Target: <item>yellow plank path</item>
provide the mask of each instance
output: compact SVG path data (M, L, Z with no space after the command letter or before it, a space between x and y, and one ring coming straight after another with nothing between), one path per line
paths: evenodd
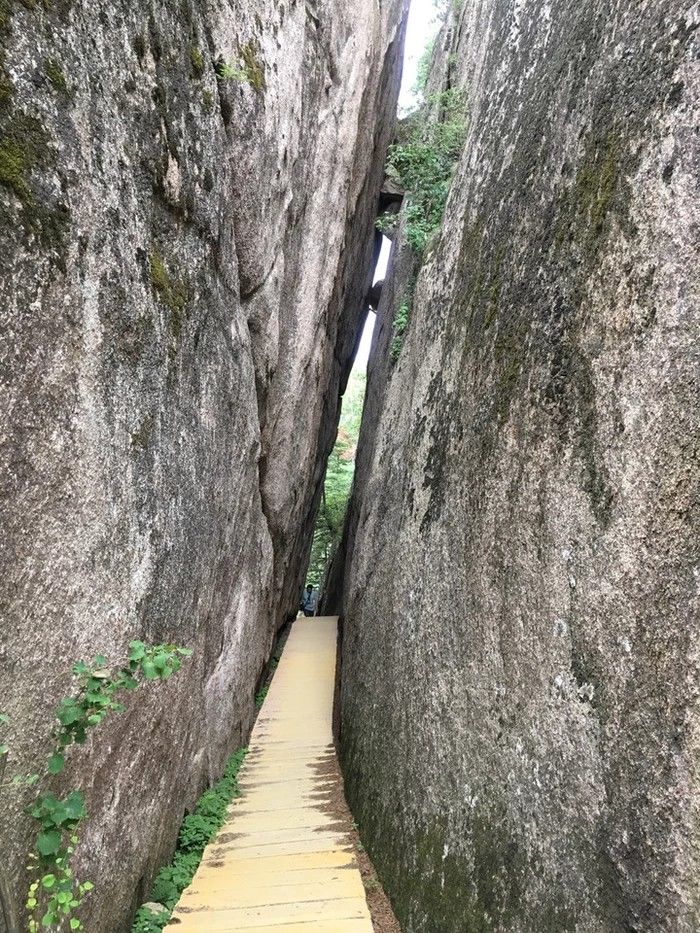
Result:
M250 749L239 776L241 795L229 808L227 822L207 849L192 884L183 894L166 930L179 933L370 933L373 929L360 872L355 863L349 826L332 810L331 801L342 793L336 765L332 726L337 644L337 618L313 618L296 620L251 737Z

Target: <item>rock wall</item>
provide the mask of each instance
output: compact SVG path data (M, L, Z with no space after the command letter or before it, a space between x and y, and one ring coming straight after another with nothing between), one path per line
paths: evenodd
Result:
M118 661L132 638L188 645L195 653L176 679L138 695L121 716L71 756L66 784L88 787L89 820L80 853L83 872L96 883L85 924L89 930L121 931L171 847L183 812L245 736L252 720L254 690L277 627L296 606L324 465L337 425L338 406L371 278L376 208L398 90L406 2L288 2L225 0L90 4L81 0L0 0L0 379L3 403L0 419L0 617L0 709L10 715L8 773L34 771L48 753L52 709L70 689L70 664L98 652ZM19 816L31 793L0 794L1 860L20 900L32 828Z
M345 575L341 741L349 800L406 933L485 931L693 931L700 925L698 586L700 547L698 212L697 208L699 87L697 36L700 7L684 0L552 0L465 0L442 31L430 81L465 88L470 129L441 228L418 278L408 332L397 366L376 358L371 367L390 374L376 385L359 457L353 517L357 531ZM374 352L387 354L390 341L378 339Z

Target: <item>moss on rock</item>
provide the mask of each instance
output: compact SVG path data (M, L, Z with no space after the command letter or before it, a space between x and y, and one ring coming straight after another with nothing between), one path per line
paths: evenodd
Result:
M266 81L264 67L260 60L260 46L256 40L252 39L240 48L240 55L247 81L258 93L263 93L266 89Z
M65 96L70 96L70 90L64 73L59 63L54 58L47 58L44 64L44 68L47 78L54 89L58 93Z
M200 47L193 46L190 50L190 60L192 68L192 73L195 78L199 79L203 76L205 69L204 57Z
M175 355L180 345L186 319L186 310L188 299L188 287L183 278L179 280L172 277L168 271L161 254L155 248L151 253L149 259L149 271L151 283L161 299L170 310L170 321L171 341L169 351L171 358Z
M11 189L23 203L31 200L33 196L29 184L29 175L35 169L48 163L51 156L49 149L49 137L40 121L36 118L25 114L15 114L6 122L0 142L0 184Z

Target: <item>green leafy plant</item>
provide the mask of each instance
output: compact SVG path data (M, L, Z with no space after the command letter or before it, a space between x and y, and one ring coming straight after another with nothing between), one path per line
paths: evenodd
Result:
M260 709L264 703L266 698L269 691L269 684L260 689L257 693L255 697L255 705L257 709Z
M248 750L242 748L229 758L223 777L201 796L193 812L185 817L181 825L176 852L171 863L160 870L152 887L149 904L142 906L137 913L131 933L157 933L164 928L169 921L182 892L191 882L201 861L204 850L225 822L227 809L232 799L239 796L238 775Z
M233 81L250 85L257 93L262 94L266 88L266 83L264 67L260 60L260 49L255 39L239 47L239 56L236 62L227 62L223 57L219 58L215 65L215 73L219 81Z
M240 83L246 83L248 79L247 74L243 66L238 63L231 63L227 62L221 57L215 65L215 73L218 80L222 82L227 81L234 81Z
M29 933L38 933L39 928L81 930L83 926L78 914L85 895L93 889L91 881L77 881L70 864L79 839L78 830L87 815L83 792L74 788L63 799L50 792L40 794L26 810L38 825L35 849L30 855L28 869L33 875L26 901ZM104 656L97 656L92 663L78 662L71 669L78 681L76 693L62 700L56 712L55 746L48 760L43 777L58 775L65 770L67 750L72 746L85 744L90 729L101 724L108 715L123 711L124 706L116 700L120 693L136 689L143 682L168 679L181 668L182 658L191 656L191 650L170 645L147 646L141 641L132 641L126 662L118 667L111 667ZM40 780L40 775L15 777L10 783L31 785ZM7 745L2 745L0 755L7 755ZM8 718L3 714L0 723L6 724Z
M390 350L390 356L392 363L396 363L400 356L403 343L403 338L408 326L411 308L409 300L404 300L399 306L393 322L393 335Z
M399 216L396 212L386 212L378 217L375 224L377 230L379 230L382 234L391 238L394 234L398 226Z
M412 89L413 95L422 100L426 87L435 49L436 37L432 36L428 41L418 61L417 66L416 81Z
M446 91L429 99L427 108L438 114L438 120L430 120L424 115L411 121L405 140L390 147L386 172L407 191L407 202L404 210L406 222L406 238L417 254L423 254L433 233L439 228L449 193L454 167L463 147L466 131L463 96L457 91Z

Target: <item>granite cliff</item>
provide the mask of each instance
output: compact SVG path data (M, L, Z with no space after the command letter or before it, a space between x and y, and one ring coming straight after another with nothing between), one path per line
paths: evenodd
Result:
M428 96L461 91L469 127L440 230L428 248L414 288L404 213L380 310L342 568L337 567L328 606L344 610L341 744L351 807L407 933L486 931L694 931L700 923L698 584L700 509L698 226L699 6L686 0L551 0L470 0L450 7L429 75ZM410 318L398 355L391 350L398 312L410 297Z
M72 661L100 654L119 661L130 639L188 645L195 653L178 677L135 702L70 762L68 779L78 770L91 814L80 859L96 886L85 923L89 930L122 930L172 845L185 806L189 806L251 726L256 683L278 628L296 607L325 462L336 430L340 397L363 315L375 254L374 225L387 145L393 132L403 40L404 0L274 2L162 0L143 4L74 0L0 0L0 381L3 403L0 419L0 615L0 708L11 717L8 739L16 771L33 771L48 751L53 707L69 688ZM10 791L0 795L2 861L20 902L30 829L20 814L31 793Z

